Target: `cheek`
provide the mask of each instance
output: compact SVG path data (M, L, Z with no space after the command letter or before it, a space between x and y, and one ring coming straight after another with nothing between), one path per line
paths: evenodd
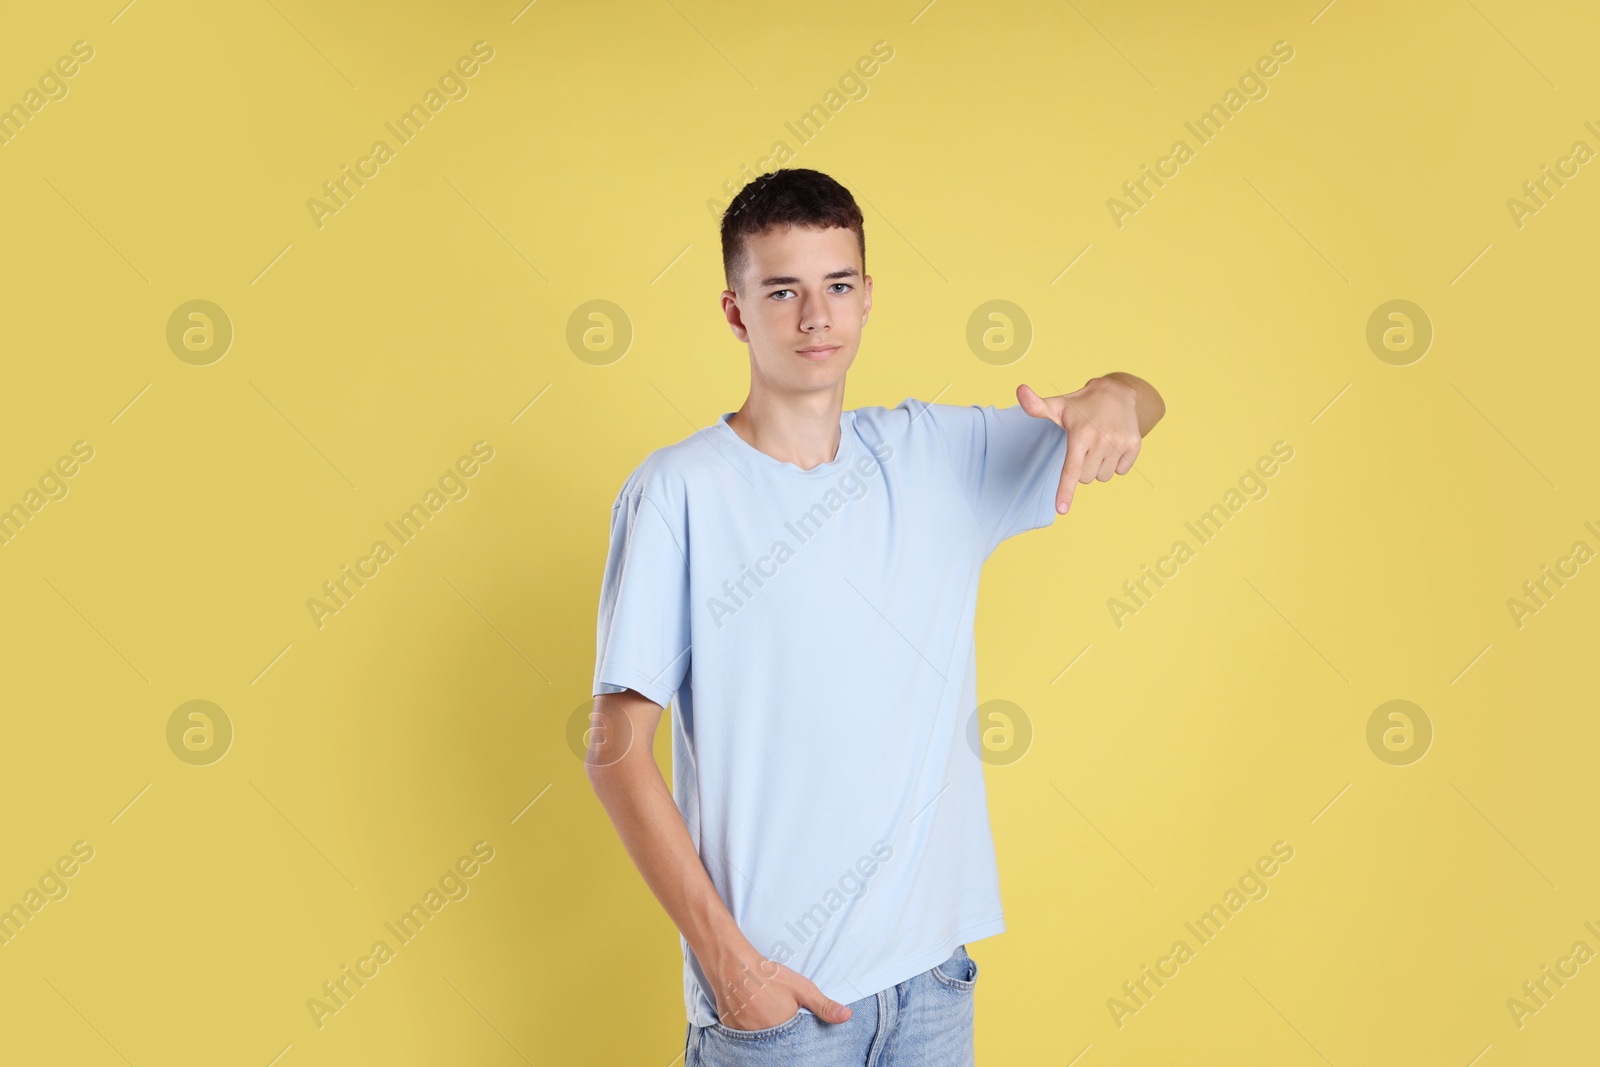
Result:
M799 303L795 301L772 301L763 308L759 317L765 329L772 333L793 332L797 326Z

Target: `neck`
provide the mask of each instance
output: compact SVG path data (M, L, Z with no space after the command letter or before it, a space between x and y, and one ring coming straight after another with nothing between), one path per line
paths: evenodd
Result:
M773 397L753 391L741 406L728 420L728 424L742 439L763 453L806 470L834 460L841 446L841 423L843 392L842 388L794 399Z

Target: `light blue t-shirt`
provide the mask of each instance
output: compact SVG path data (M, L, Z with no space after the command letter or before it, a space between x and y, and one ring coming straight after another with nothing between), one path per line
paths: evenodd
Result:
M1067 445L1067 431L1018 407L931 405L909 398L896 407L843 410L837 457L808 471L759 451L738 436L722 413L717 424L651 453L627 479L615 502L599 607L594 694L633 689L664 707L676 700L672 738L673 792L701 859L735 922L757 950L812 980L828 998L847 1004L916 976L948 958L956 947L1005 930L981 763L966 734L976 706L974 623L981 565L1005 538L1050 524ZM716 1022L716 994L682 936L686 1014L696 1026Z

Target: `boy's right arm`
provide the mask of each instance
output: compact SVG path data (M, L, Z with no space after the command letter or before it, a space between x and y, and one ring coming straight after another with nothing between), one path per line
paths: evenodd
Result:
M588 778L644 880L685 938L715 990L718 1013L724 1025L743 1030L764 1029L790 1020L802 1005L826 1022L844 1022L851 1010L827 998L807 978L763 956L743 935L715 888L695 848L681 814L654 759L653 740L663 708L634 690L596 696L586 762Z

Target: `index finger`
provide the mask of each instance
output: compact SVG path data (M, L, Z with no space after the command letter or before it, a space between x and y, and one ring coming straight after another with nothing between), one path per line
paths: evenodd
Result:
M1070 508L1087 451L1087 445L1080 446L1070 443L1056 496L1058 514L1065 514Z

